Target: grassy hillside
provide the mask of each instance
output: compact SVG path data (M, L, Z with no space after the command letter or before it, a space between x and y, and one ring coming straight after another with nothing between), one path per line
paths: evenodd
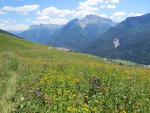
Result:
M68 52L59 51L54 49L49 49L48 47L30 43L21 39L16 38L8 34L0 33L0 113L13 113L11 112L20 113L146 113L150 112L150 70L145 68L122 65L115 63L109 63L102 59L93 56L87 55L83 55L78 53Z

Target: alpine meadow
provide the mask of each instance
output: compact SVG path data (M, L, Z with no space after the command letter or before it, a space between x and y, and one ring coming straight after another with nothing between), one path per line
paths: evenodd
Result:
M148 5L150 2L144 0L137 3L135 1L123 0L64 0L60 1L46 0L44 2L41 0L12 0L8 1L4 0L0 0L0 113L150 113L150 40L150 9ZM129 4L133 4L136 5L134 11Z

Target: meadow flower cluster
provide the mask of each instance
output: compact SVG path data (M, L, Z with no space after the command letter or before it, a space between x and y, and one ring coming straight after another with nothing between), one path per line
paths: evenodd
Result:
M150 111L150 86L149 79L147 79L149 71L147 70L143 71L140 67L137 71L134 67L128 68L126 66L122 66L112 65L113 66L99 64L90 62L90 65L81 62L73 63L61 63L50 65L46 72L42 74L38 81L31 86L33 91L35 87L36 88L40 88L39 92L43 95L43 98L39 98L36 96L29 93L27 97L32 95L32 99L30 101L33 105L38 106L42 105L43 110L51 112L66 113L64 112L73 113L102 113L106 112L111 113L116 113L141 112ZM30 106L26 107L26 105L24 109L29 108L33 110Z

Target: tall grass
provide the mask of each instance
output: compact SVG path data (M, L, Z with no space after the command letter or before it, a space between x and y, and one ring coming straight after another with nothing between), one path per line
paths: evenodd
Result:
M78 53L58 51L54 49L49 49L45 47L37 45L33 45L30 43L23 42L18 39L13 40L9 41L8 48L5 48L7 42L4 38L0 38L1 42L0 47L0 113L64 113L150 113L150 72L149 68L137 67L133 65L129 65L123 64L125 62L121 62L121 66L117 63L113 62L107 62L107 61L93 56L87 55L83 55ZM17 45L19 42L22 46Z
M2 113L8 113L12 112L15 108L16 107L14 101L13 103L13 98L16 92L17 81L19 76L16 72L18 68L18 64L19 65L17 60L14 56L13 58L13 54L5 53L6 54L1 54L0 59L1 57L0 64L0 93L1 91L0 96L0 109Z

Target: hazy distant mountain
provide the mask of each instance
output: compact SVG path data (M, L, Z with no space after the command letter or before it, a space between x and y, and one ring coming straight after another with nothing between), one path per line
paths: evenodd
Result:
M18 38L22 38L10 32L0 29L0 33L3 33L8 34L12 36L14 36Z
M75 19L71 21L63 27L52 36L51 45L55 46L68 48L76 50L79 50L84 47L88 45L92 42L96 40L99 37L106 31L110 28L116 24L112 21L112 20L104 18L94 15L89 15L80 20L79 19Z
M25 31L12 30L8 30L8 32L13 33L11 34L18 35L20 34Z
M52 24L41 24L39 25L34 25L30 26L30 28L19 35L20 36L27 40L34 42L40 43L43 44L49 44L51 37L53 34L55 32L63 26Z
M136 62L147 64L150 64L150 14L147 14L142 16L136 17L130 17L128 18L124 21L119 24L115 27L110 29L106 32L90 46L85 50L86 52L101 56L106 57L113 58L117 58L135 61Z

